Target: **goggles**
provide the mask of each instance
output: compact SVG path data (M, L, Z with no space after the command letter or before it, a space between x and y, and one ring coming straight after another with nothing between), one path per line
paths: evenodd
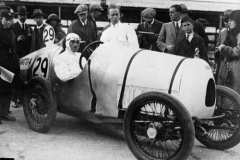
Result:
M80 44L81 40L77 38L72 37L66 40L71 42L69 43L73 43Z

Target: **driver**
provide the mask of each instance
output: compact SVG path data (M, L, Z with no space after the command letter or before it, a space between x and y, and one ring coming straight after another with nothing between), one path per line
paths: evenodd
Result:
M69 33L66 37L66 47L65 51L58 55L58 56L54 64L54 69L56 74L59 79L65 82L74 78L78 76L81 72L82 71L79 66L79 60L81 53L77 52L80 46L81 40L79 36L77 34L73 33Z

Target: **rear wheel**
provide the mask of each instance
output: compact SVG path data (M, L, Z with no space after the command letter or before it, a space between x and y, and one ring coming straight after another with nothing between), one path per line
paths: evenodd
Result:
M48 131L51 127L53 123L56 118L57 108L57 104L52 87L49 81L41 77L33 77L28 83L24 91L23 106L25 117L31 129L35 131L43 133Z
M128 146L137 159L144 160L160 160L158 159L167 160L185 160L191 153L194 142L194 128L191 117L185 107L175 98L170 95L164 93L150 92L141 95L134 99L129 106L126 112L124 120L124 128L125 138L127 142Z
M237 145L240 141L240 127L239 129L240 117L239 115L240 111L240 99L239 94L236 93L236 92L229 88L222 86L217 86L216 89L217 93L216 106L214 113L214 116L217 116L225 114L224 118L218 119L219 120L214 120L211 126L203 127L207 130L207 134L203 136L198 136L200 135L196 134L196 137L201 143L210 148L221 150L228 149L233 147Z

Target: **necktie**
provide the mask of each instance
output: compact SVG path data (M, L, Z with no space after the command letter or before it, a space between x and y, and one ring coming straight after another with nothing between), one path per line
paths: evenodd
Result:
M189 38L190 36L188 33L186 38L188 42L190 42Z
M177 22L176 23L176 28L178 32L179 30L179 26Z
M24 23L22 23L22 31L24 31L25 30L24 25Z

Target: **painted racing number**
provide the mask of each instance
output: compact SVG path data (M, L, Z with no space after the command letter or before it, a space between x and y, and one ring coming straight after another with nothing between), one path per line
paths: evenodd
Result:
M35 62L33 68L33 76L38 76L47 77L48 75L48 58L46 57L39 57Z
M55 31L54 31L53 27L49 26L47 26L44 28L43 35L43 40L46 46L48 46L52 44L54 44L55 35Z

